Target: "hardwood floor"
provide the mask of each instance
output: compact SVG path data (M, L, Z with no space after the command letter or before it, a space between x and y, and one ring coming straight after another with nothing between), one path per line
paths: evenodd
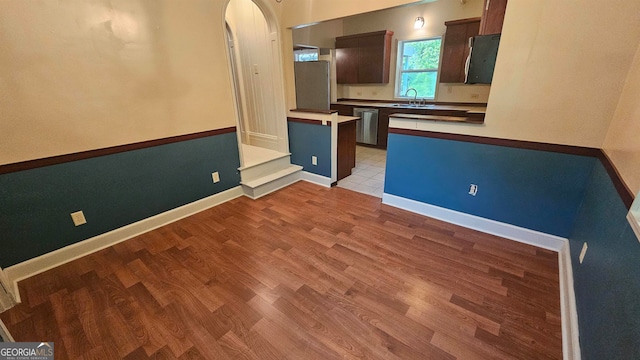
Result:
M291 186L255 201L242 197L20 282L23 303L0 315L16 341L55 341L56 359L359 359L562 359L557 253L491 236L382 205L381 199L339 188L328 189L301 181Z

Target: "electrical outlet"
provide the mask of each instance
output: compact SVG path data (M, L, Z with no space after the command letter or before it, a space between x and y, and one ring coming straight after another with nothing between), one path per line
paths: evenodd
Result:
M85 216L84 217L83 211L78 211L70 214L73 222L76 227L87 223Z
M478 190L478 186L474 184L470 184L470 186L468 194L473 195L471 196L476 196Z
M212 178L214 183L218 183L220 180L219 173L217 172L213 172L212 174Z
M312 161L312 165L317 166L317 156L312 156L311 163Z
M584 260L588 247L588 246L587 242L584 242L584 243L579 256L579 263L582 264Z

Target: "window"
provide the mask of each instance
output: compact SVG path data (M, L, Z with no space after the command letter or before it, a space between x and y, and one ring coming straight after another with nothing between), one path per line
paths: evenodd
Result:
M318 61L319 49L315 48L316 49L298 49L294 50L294 61L298 62L311 61Z
M398 45L398 54L396 84L395 88L396 90L395 96L399 98L409 97L413 98L414 91L410 91L407 97L407 90L414 89L418 92L416 98L435 99L441 46L441 37L437 37L428 39L405 41L400 41Z

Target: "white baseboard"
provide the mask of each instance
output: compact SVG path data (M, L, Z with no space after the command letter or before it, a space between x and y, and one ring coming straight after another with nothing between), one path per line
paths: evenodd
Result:
M382 203L403 209L440 220L483 232L554 251L559 252L568 240L565 238L496 221L444 208L389 194L383 193Z
M382 203L450 223L535 246L558 252L560 289L563 354L563 360L581 360L579 341L579 330L574 288L572 267L569 250L569 243L568 239L476 216L384 193Z
M331 178L315 174L310 172L305 171L301 171L301 180L302 180L326 187L331 187Z
M0 318L0 335L5 341L6 342L15 342L15 340L10 333Z
M581 360L581 354L579 340L579 334L578 319L574 286L572 265L568 240L558 253L559 269L560 300L561 304L562 333L563 355L563 360Z
M17 302L21 302L18 286L18 282L22 280L84 256L103 249L152 230L202 211L243 195L241 185L208 197L159 214L88 239L14 265L4 269L4 275L10 285L7 289Z

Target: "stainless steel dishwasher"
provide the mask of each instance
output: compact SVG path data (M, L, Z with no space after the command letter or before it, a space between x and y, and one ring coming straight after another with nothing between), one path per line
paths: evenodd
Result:
M360 121L356 121L356 142L366 144L377 145L378 127L378 109L372 108L354 108L354 116L360 117Z

